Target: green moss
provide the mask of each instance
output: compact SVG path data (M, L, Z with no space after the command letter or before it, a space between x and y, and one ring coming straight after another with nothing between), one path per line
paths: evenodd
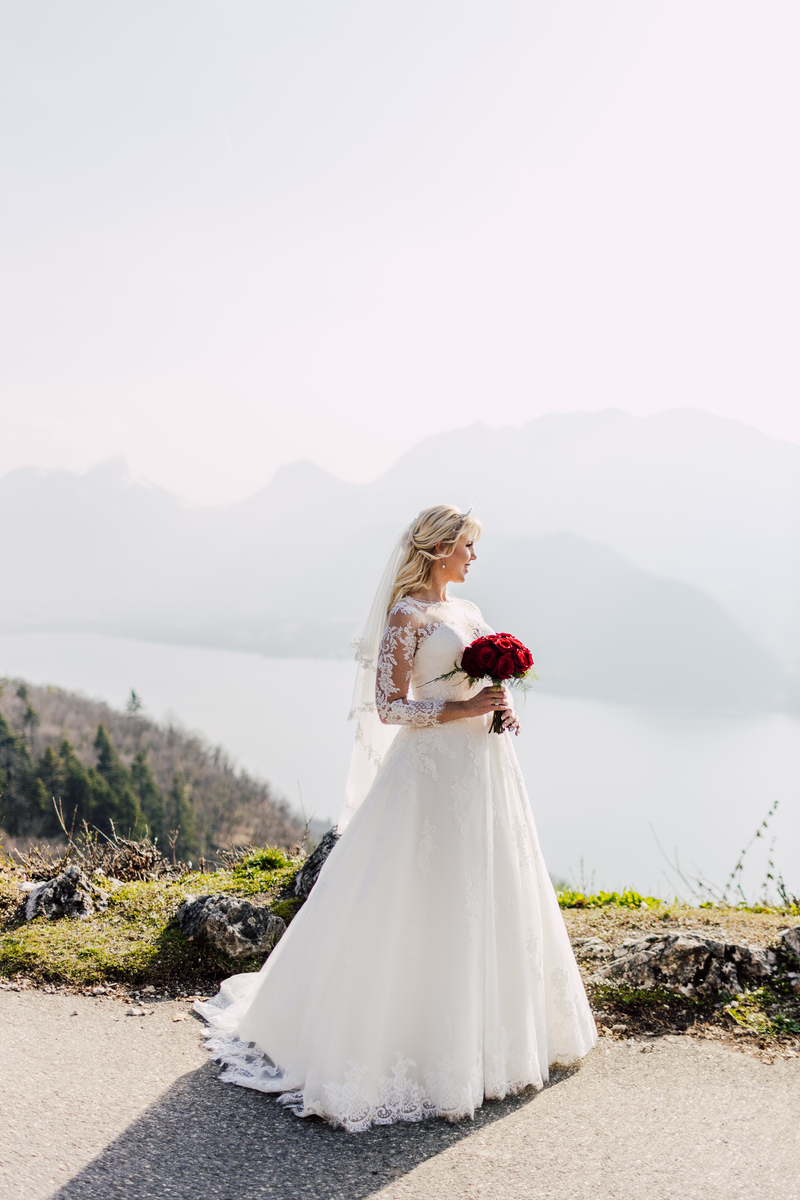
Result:
M618 1006L645 1007L649 1008L658 1007L665 1009L703 1008L708 1003L697 999L691 999L665 988L639 988L623 984L601 984L592 986L591 991L593 999L601 1003L612 1003Z
M8 922L19 907L23 896L12 877L0 874L0 926Z
M295 871L298 864L285 853L274 847L265 847L256 849L245 855L235 866L233 870L234 875L245 876L252 871L271 871L294 864Z
M279 901L271 905L271 911L285 921L287 926L305 902L301 899L296 898Z
M775 1036L785 1033L793 1034L800 1033L800 1004L793 1004L789 989L781 986L783 982L779 977L772 986L766 986L751 990L736 996L724 1009L725 1013L733 1019L739 1026L762 1036Z
M234 894L276 896L290 886L300 865L296 862L281 868L270 870L261 870L254 868L245 873L238 875L234 873L229 884L223 889Z
M594 1008L608 1010L616 1019L624 1021L630 1030L644 1029L665 1031L714 1026L730 1027L729 1021L733 1021L740 1030L761 1039L772 1039L800 1034L800 999L794 994L786 975L778 975L766 986L752 989L729 999L727 1003L711 1001L701 997L689 998L665 988L643 989L621 984L589 984L589 991Z
M300 860L285 859L283 863L275 868L265 869L252 865L242 870L237 869L209 874L194 872L182 877L180 882L187 892L195 895L219 892L234 895L263 897L267 900L277 897L291 886L300 864Z

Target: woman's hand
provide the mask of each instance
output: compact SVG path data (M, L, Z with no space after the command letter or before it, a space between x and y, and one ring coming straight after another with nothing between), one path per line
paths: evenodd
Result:
M441 723L495 713L501 710L504 730L519 734L519 720L511 702L509 694L505 686L500 687L486 686L468 700L460 701L447 701L438 718Z
M483 689L466 704L475 704L475 711L470 715L481 715L500 710L503 714L502 718L503 730L519 735L520 725L518 716L512 705L508 691L504 685L497 688L490 686Z
M483 715L501 710L514 715L507 689L503 685L499 687L488 686L466 701L462 702L467 711L465 715L472 716Z
M515 736L518 736L520 731L520 723L518 715L514 709L510 708L504 713L503 720L504 731L513 732Z

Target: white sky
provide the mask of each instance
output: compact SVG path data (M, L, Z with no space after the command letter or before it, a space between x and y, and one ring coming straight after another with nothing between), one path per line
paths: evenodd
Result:
M800 5L774 0L632 0L403 0L145 0L5 1L0 8L0 145L4 180L0 195L2 405L0 472L28 464L80 468L119 453L137 473L197 501L238 500L266 483L278 465L304 456L353 481L372 478L426 434L470 423L519 424L543 412L618 406L638 415L693 404L800 443L800 168Z

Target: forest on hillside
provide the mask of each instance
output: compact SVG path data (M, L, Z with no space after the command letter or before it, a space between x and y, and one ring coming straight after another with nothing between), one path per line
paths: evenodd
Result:
M79 828L83 821L106 835L151 833L167 852L195 861L219 849L251 842L287 847L297 843L303 829L284 801L273 796L269 785L235 768L225 751L172 724L161 726L143 715L133 694L125 712L55 687L35 687L17 679L0 679L0 829L11 838L59 839L63 834L55 801L60 807L68 827Z

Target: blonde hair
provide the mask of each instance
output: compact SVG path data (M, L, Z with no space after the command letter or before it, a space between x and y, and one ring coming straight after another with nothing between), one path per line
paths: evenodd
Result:
M465 536L476 541L481 535L481 524L478 519L452 505L439 505L422 510L410 527L408 544L395 579L387 611L402 597L426 587L429 583L433 561L451 555L460 539ZM441 544L446 548L444 554L436 552L435 547Z

